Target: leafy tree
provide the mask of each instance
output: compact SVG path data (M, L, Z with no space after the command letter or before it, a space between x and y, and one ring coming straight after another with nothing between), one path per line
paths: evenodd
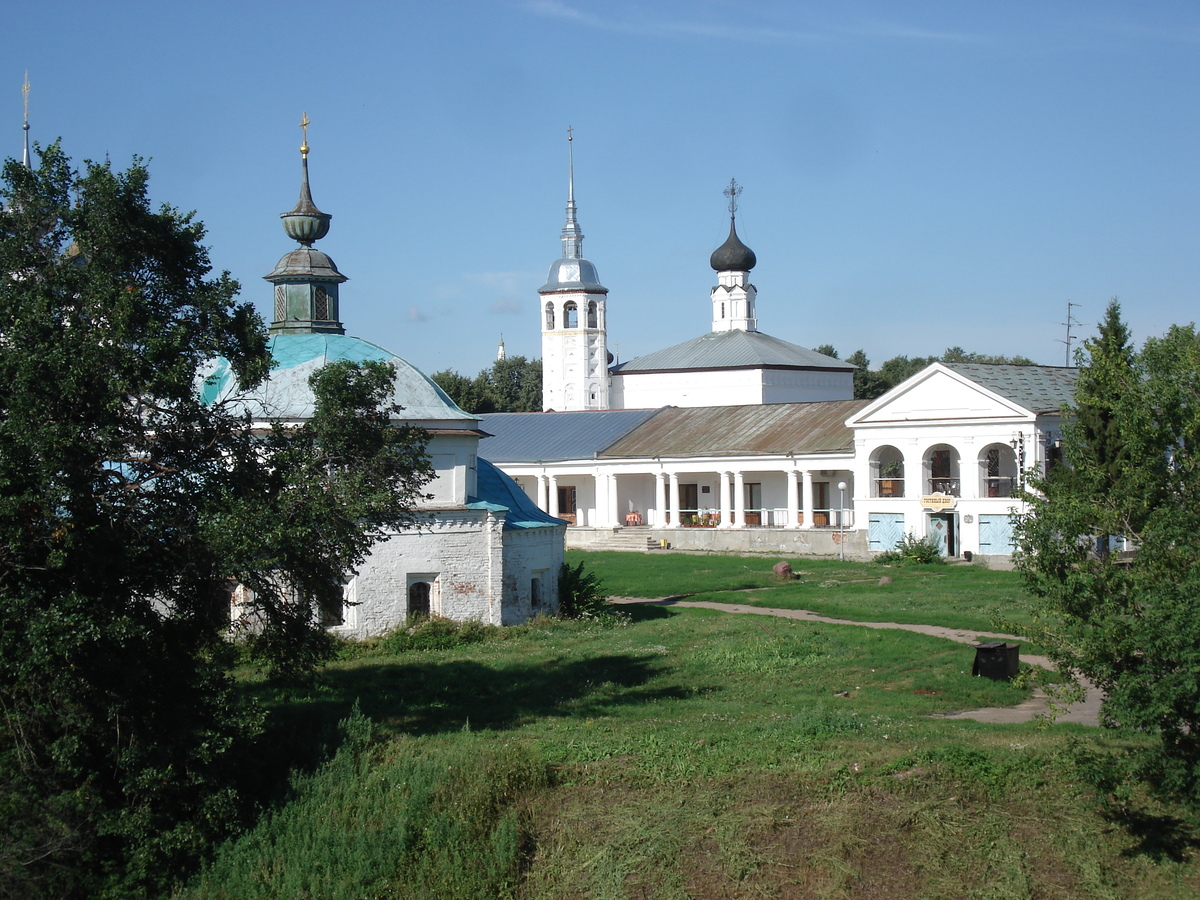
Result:
M859 349L848 357L846 361L858 367L853 374L854 399L874 399L882 395L889 387L879 373L870 369L870 361L863 350Z
M516 355L495 362L486 373L487 382L490 388L496 411L515 412L529 412L542 410L542 365L540 360L528 360L522 355Z
M8 162L0 195L0 522L0 897L161 896L176 877L249 813L238 786L261 716L238 701L229 676L234 654L226 639L231 585L239 580L255 589L256 649L292 665L311 662L322 649L314 610L340 600L340 580L384 530L410 521L412 501L429 475L421 435L392 429L380 403L392 374L385 365L326 369L313 378L318 410L304 427L253 432L236 403L204 406L196 389L197 372L207 359L223 356L247 390L265 378L270 364L263 324L226 273L212 278L201 224L171 208L151 209L145 168L137 159L125 173L90 162L77 174L56 144L42 152L37 170Z
M812 349L816 352L836 359L840 358L838 352L834 346L827 343Z
M1042 643L1063 670L1084 675L1107 694L1100 714L1105 725L1132 729L1150 736L1152 741L1096 761L1102 787L1115 789L1133 778L1194 809L1200 807L1200 599L1200 340L1193 327L1174 327L1164 338L1148 340L1139 354L1130 350L1129 337L1114 301L1096 339L1085 343L1072 423L1063 430L1068 475L1032 479L1028 513L1019 521L1019 564L1035 600L1035 614L1044 627L1030 637ZM1107 553L1108 536L1119 536L1135 549L1133 554Z
M490 393L489 387L481 372L474 380L448 369L433 374L431 377L463 411L472 414L482 414L496 411Z
M523 412L540 411L542 407L542 365L539 359L529 360L521 354L496 361L490 368L482 370L473 380L451 370L444 370L431 376L464 412L475 414L495 412Z

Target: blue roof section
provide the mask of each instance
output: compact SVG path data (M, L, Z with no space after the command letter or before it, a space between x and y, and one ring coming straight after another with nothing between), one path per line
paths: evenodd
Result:
M557 527L565 527L567 523L540 510L514 480L484 458L477 458L477 480L479 496L466 503L469 509L490 509L494 511L509 511L504 526L506 530Z
M480 427L492 436L481 441L479 453L494 461L509 463L591 459L617 440L658 413L659 409L529 413L494 413L480 416Z
M459 426L473 424L476 418L460 410L443 390L422 372L402 358L369 341L340 334L304 333L271 335L269 348L275 363L266 382L245 396L244 401L255 418L303 420L312 416L316 402L308 383L309 376L327 363L341 360L353 362L380 361L391 363L396 369L392 395L388 400L404 408L397 420L415 422L439 422L452 421ZM236 380L226 360L216 359L202 376L200 390L203 401L209 404L234 398L237 389Z

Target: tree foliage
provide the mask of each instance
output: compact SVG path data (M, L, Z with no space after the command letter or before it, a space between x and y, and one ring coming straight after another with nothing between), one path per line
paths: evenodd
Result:
M1033 360L1020 355L1009 357L968 352L957 346L949 348L940 356L919 357L897 356L886 361L876 370L870 369L871 361L862 349L857 350L845 360L857 367L854 373L854 399L875 399L914 375L934 362L947 362L1020 365L1034 365ZM832 345L826 344L815 349L827 355L838 358L838 353Z
M542 365L539 359L530 360L521 354L497 361L490 367L479 372L472 380L452 370L443 370L430 376L463 411L473 414L482 414L494 412L533 412L542 410Z
M1174 327L1164 338L1148 340L1140 352L1133 352L1115 301L1109 308L1098 337L1085 343L1072 422L1064 430L1065 468L1033 480L1028 512L1019 522L1020 567L1035 598L1035 610L1044 627L1035 636L1065 670L1084 675L1105 692L1102 722L1148 734L1153 740L1102 765L1109 786L1133 777L1194 808L1200 807L1200 619L1200 340L1193 327ZM1134 548L1130 554L1109 552L1112 545Z
M421 435L388 428L389 409L380 408L388 367L325 369L313 379L319 410L304 427L254 430L236 402L206 407L197 394L196 373L206 360L224 356L246 390L263 380L271 364L262 323L249 304L234 302L237 286L226 274L212 277L201 224L169 207L151 209L146 170L138 160L124 173L90 162L78 174L56 145L44 150L37 170L9 161L0 192L0 605L0 896L154 896L248 814L237 784L261 716L238 701L228 674L234 658L227 640L230 588L237 580L254 587L259 649L293 665L297 648L309 663L320 646L314 610L340 596L339 582L383 531L411 520L410 504L429 475Z

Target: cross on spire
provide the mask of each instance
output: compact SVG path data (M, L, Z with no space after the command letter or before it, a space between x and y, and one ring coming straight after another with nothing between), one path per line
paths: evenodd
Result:
M730 212L731 218L735 215L737 207L737 198L742 192L742 187L736 184L736 180L731 178L730 184L722 193L729 198L728 207Z
M302 154L305 155L309 152L309 148L307 144L307 128L310 123L306 111L302 113L302 119L298 126L302 128L302 144L300 149Z

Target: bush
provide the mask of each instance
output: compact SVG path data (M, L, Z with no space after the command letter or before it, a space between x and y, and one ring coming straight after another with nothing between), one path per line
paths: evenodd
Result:
M380 648L389 653L402 653L408 651L431 650L445 650L460 646L478 643L497 637L500 627L473 620L457 622L441 617L423 618L410 627L401 626L383 637L379 643Z
M933 538L927 537L918 538L911 532L895 544L895 549L882 552L875 557L874 561L879 564L892 565L923 564L943 564L944 560L937 543Z
M589 617L597 618L608 614L608 597L598 576L593 572L584 572L584 562L580 561L573 569L567 562L562 564L559 574L559 616L570 619Z

